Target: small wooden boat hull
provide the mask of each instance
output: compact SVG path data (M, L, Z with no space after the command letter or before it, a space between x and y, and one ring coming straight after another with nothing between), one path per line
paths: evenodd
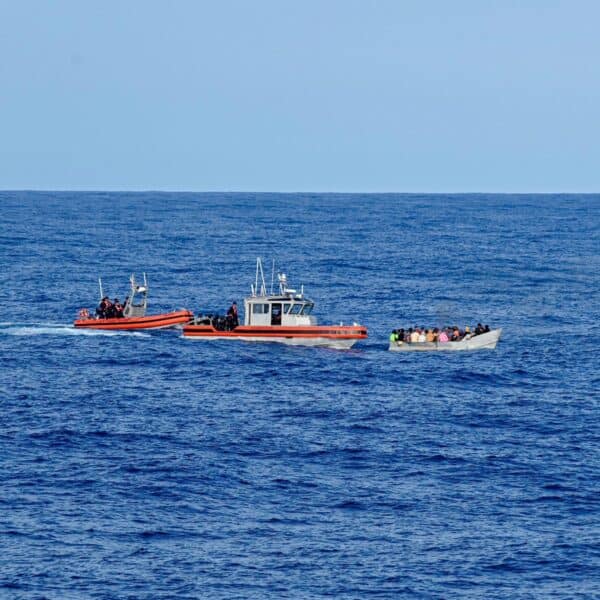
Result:
M192 311L184 310L174 312L140 317L101 319L96 319L92 318L75 320L74 325L77 328L98 329L105 330L123 330L160 329L180 326L189 322L193 319L193 315Z
M389 351L410 352L437 351L460 351L486 349L494 349L501 335L502 329L497 329L489 332L455 342L448 342L444 343L434 342L414 342L410 343L404 342L390 342Z
M251 342L272 342L293 345L334 348L339 349L349 349L358 341L367 338L367 328L360 326L240 326L230 331L219 331L211 325L188 325L183 328L183 336L188 339L201 340L237 340Z

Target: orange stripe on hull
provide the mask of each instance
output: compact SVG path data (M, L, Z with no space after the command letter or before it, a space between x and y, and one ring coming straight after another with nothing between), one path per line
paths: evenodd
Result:
M190 325L183 328L183 335L186 337L228 337L232 338L249 337L280 338L301 338L352 339L367 339L367 330L363 327L351 327L347 326L333 327L328 326L284 327L273 326L272 329L267 327L253 327L241 326L232 331L220 331L208 326L200 326Z

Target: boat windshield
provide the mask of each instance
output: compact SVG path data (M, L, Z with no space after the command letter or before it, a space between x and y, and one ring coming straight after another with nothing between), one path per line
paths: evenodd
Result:
M295 303L290 307L289 314L298 315L300 314L303 307L303 304L299 303Z
M311 312L314 307L314 304L310 303L308 303L304 305L301 313L303 315L310 315Z

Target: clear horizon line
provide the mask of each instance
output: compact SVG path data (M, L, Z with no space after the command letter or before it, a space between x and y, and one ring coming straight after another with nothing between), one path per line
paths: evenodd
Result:
M166 193L203 194L306 194L333 195L453 195L561 195L599 195L600 191L459 191L455 190L439 191L425 191L421 190L413 191L331 191L305 190L235 190L203 190L181 189L161 189L147 188L126 189L110 188L104 189L98 188L1 188L0 193L19 192L82 193Z

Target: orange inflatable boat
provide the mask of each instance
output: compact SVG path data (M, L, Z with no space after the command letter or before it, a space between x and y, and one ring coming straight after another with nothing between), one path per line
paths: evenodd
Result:
M124 330L157 329L176 327L189 323L193 320L193 312L188 310L182 310L154 315L146 315L148 290L148 283L145 273L143 285L136 285L134 274L130 279L131 291L122 306L116 298L113 303L104 294L100 278L100 305L92 316L87 308L82 308L79 312L78 318L74 321L74 327L79 328L107 330Z

